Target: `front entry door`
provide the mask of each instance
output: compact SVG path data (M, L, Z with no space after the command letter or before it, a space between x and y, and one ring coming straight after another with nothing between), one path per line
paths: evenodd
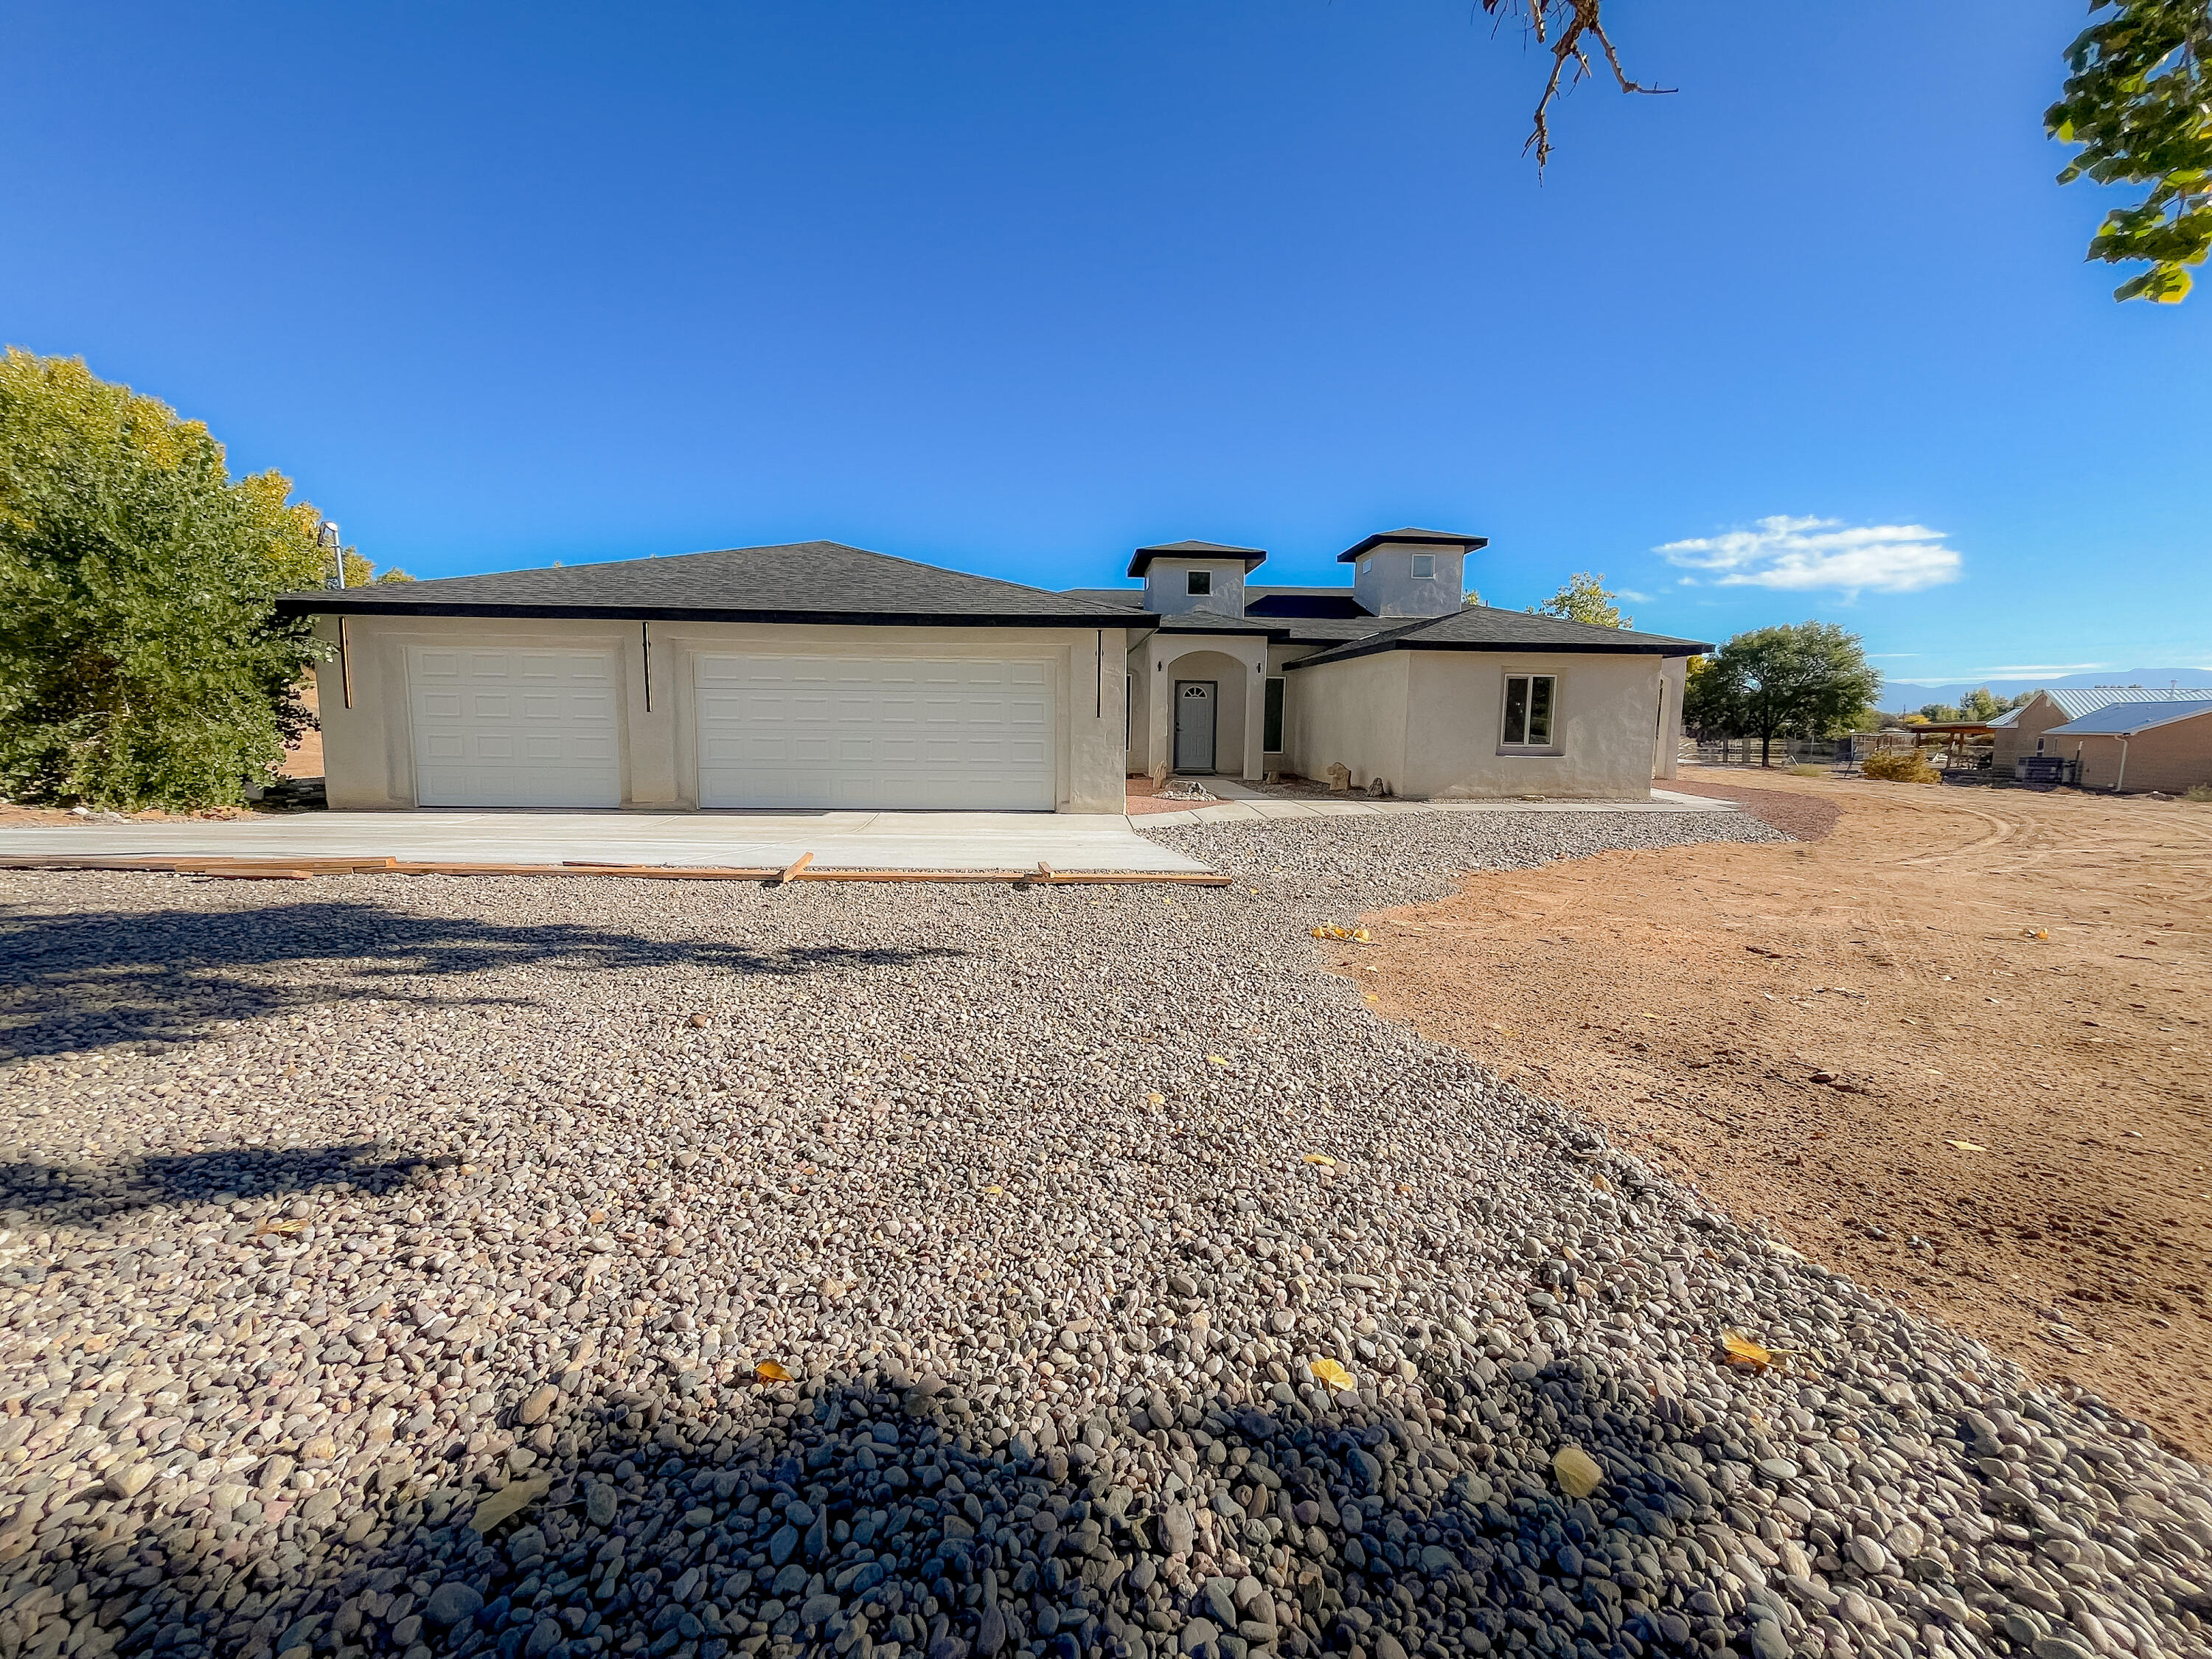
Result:
M1177 681L1176 689L1175 739L1175 770L1180 773L1210 773L1215 770L1217 682Z

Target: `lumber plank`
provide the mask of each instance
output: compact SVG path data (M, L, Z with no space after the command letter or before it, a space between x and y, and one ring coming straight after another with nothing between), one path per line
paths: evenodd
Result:
M319 875L385 873L403 875L604 877L630 879L789 881L795 878L847 882L970 884L1157 884L1227 887L1233 878L1204 872L1058 872L1040 861L1040 870L836 870L814 867L811 852L781 870L772 867L639 866L580 861L555 864L501 864L380 859L293 860L198 856L69 854L0 856L0 870L129 872L185 874L228 878L306 879Z

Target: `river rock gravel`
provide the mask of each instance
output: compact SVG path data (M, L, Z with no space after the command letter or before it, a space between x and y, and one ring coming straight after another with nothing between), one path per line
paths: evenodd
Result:
M1456 872L1766 830L1748 818L1443 813L1155 830L1237 878L1231 888L958 887L368 878L264 884L99 873L6 876L0 1264L0 1659L223 1656L712 1659L819 1650L872 1659L1428 1655L2138 1656L2204 1653L2212 1510L2203 1475L2099 1401L2033 1393L2005 1364L1712 1215L1577 1120L1375 1018L1310 931L1448 890Z

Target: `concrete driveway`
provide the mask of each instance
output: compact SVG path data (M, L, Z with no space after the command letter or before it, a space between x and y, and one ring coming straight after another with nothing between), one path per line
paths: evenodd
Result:
M1033 871L1041 860L1062 872L1203 872L1207 866L1134 833L1122 815L838 811L796 814L570 812L422 811L410 812L315 812L226 821L100 823L0 829L0 857L92 856L221 856L259 859L364 857L439 863L557 864L565 860L669 866L784 866L810 852L819 869Z

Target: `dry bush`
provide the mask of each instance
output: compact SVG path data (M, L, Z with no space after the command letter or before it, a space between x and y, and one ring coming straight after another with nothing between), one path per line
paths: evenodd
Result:
M1867 757L1861 765L1863 776L1883 781L1933 784L1940 781L1940 775L1918 750L1881 750Z

